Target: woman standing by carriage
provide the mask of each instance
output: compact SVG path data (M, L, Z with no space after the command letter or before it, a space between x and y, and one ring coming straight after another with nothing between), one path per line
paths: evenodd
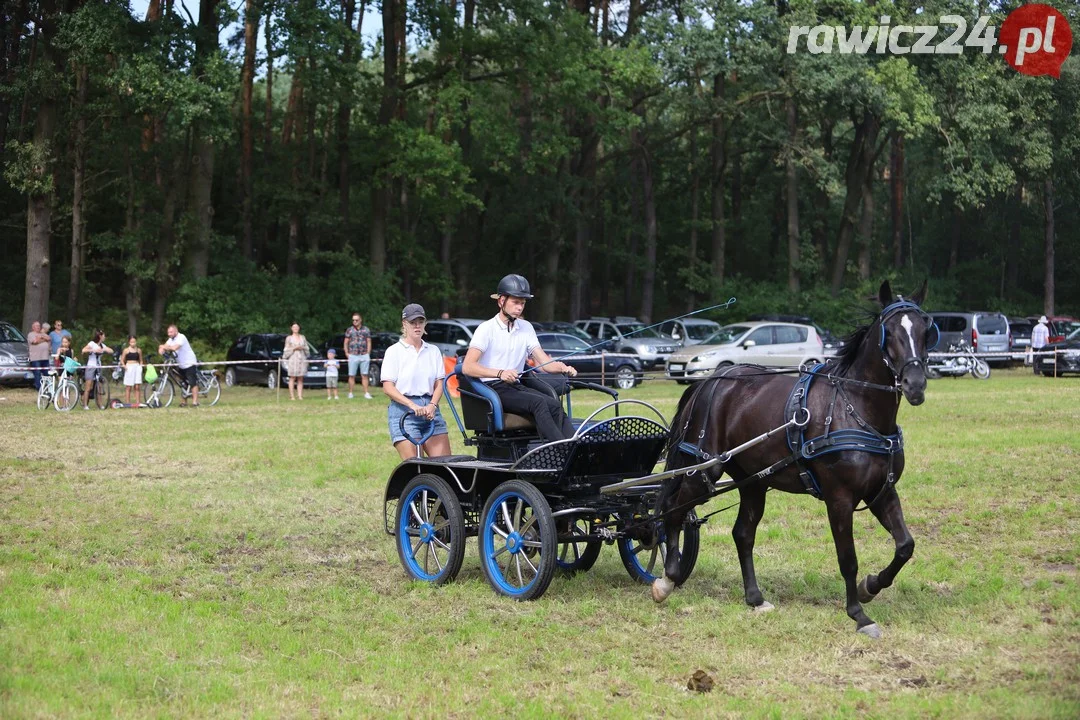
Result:
M291 328L291 334L286 338L283 353L289 377L289 392L291 400L303 400L303 389L304 377L308 368L308 344L305 336L300 333L300 327L299 323L292 323Z
M438 407L443 391L442 381L445 376L442 355L438 348L423 341L426 324L426 315L422 306L413 302L404 308L402 314L402 336L400 341L386 350L381 369L381 378L384 391L391 401L388 410L388 423L391 439L402 460L416 456L416 448L402 432L402 417L407 432L413 438L420 439L430 430L432 435L422 446L428 457L447 455L451 453L447 427Z

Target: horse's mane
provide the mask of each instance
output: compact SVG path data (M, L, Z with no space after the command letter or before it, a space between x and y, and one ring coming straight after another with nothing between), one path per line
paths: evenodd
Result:
M859 353L863 342L873 325L867 324L857 328L845 338L845 346L827 363L830 373L842 374L851 367Z

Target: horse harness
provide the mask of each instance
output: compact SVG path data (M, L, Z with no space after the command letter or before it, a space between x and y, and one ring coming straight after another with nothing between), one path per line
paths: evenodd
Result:
M903 451L903 434L899 425L895 434L885 435L878 431L856 412L853 404L841 385L846 382L853 382L876 389L897 393L898 403L902 375L909 365L925 365L925 357L911 357L898 368L894 366L885 349L886 339L885 322L894 314L907 310L914 311L928 321L924 346L928 351L937 345L940 335L937 325L916 303L901 298L883 309L879 317L881 338L879 345L884 363L894 375L895 383L892 387L837 376L823 372L825 364L818 364L808 369L802 369L785 405L784 416L793 419L786 426L786 442L790 454L773 464L725 490L755 482L795 465L805 492L820 500L824 499L820 484L807 463L830 453L848 451L865 452L888 456L888 468L885 482L875 498L857 510L864 510L874 505L897 480L895 473L895 457ZM811 416L807 407L809 391L814 378L819 376L827 378L834 391L825 421L823 434L807 440L805 430ZM843 407L860 428L831 430L838 401L843 401ZM691 443L683 441L677 447L678 451L707 461L712 456ZM705 436L703 427L699 440Z

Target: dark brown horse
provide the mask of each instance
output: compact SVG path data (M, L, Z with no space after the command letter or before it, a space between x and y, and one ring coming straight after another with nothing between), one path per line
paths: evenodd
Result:
M881 631L861 607L890 585L914 551L914 541L905 523L895 484L904 469L903 440L896 422L901 392L912 406L924 402L926 346L936 344L937 328L918 306L925 296L926 284L909 299L894 295L887 280L878 291L882 311L872 323L857 330L839 356L812 374L782 375L757 366L741 365L726 368L687 390L680 401L668 447L667 469L689 466L726 452L795 418L806 427L791 427L734 456L711 470L669 480L659 501L669 548L679 548L679 535L689 510L712 496L722 468L734 482L740 494L739 512L732 531L740 562L747 604L756 610L772 610L758 587L753 560L756 526L763 516L768 488L816 495L825 503L846 591L846 609L860 632L878 638ZM853 512L863 501L895 540L895 556L886 568L857 584L858 564L852 533ZM677 549L666 556L664 576L653 582L652 597L660 603L685 579Z

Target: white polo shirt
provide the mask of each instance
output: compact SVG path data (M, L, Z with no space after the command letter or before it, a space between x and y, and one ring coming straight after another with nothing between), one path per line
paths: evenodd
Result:
M404 395L413 397L433 394L435 383L442 380L445 376L442 354L436 346L423 342L418 350L402 340L385 350L380 376L381 380L394 382L397 390Z
M166 341L166 343L176 347L177 362L180 368L185 369L193 365L197 364L197 359L185 335L178 332L176 336Z
M474 333L469 347L481 350L482 354L479 360L480 365L493 369L510 369L521 372L527 360L540 345L534 329L528 321L521 319L516 320L510 328L504 323L500 314L480 324ZM493 382L498 378L482 378L482 382Z

